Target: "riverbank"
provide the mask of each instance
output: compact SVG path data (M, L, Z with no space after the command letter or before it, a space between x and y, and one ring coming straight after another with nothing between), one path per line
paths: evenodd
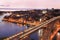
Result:
M17 20L10 18L8 19L4 18L3 21L5 21L17 24L17 25L22 26L22 25L26 26L27 24L31 26L36 26L40 24L40 21L34 21L36 20L28 21L24 20L26 19L21 18Z

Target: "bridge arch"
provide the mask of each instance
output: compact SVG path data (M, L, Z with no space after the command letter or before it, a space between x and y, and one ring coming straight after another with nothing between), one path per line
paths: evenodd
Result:
M59 35L57 35L60 30L60 20L57 20L55 23L56 28L50 36L50 40L57 40L57 36Z

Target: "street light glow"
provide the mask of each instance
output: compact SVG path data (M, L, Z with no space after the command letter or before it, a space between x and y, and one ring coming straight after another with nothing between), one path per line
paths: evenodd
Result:
M47 11L42 11L43 14L47 13Z

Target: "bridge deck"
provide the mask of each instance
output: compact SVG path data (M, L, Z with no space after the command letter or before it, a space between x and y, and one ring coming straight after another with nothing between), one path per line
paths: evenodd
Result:
M26 30L25 31L12 36L6 39L3 40L10 40L15 38L18 37L21 39L26 37L28 35L39 29L43 27L51 22L54 22L52 21L56 20L60 18L60 16L52 18L48 20L47 20L39 25L34 27L32 27Z

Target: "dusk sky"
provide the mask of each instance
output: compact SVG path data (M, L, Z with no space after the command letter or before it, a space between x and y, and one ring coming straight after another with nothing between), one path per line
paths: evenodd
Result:
M46 8L60 8L60 0L0 0L0 8L41 8L39 9Z

